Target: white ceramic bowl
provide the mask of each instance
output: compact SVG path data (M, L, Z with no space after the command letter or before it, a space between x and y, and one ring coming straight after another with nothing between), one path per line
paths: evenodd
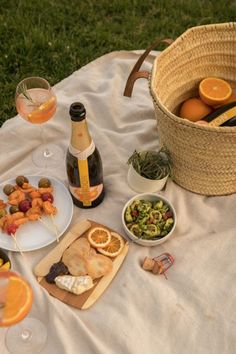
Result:
M177 222L177 218L175 210L171 202L164 197L160 195L152 193L142 193L144 194L139 194L130 199L125 205L122 212L122 223L125 231L127 235L131 240L140 245L145 246L155 246L161 244L169 239L173 233L175 229ZM126 225L125 218L125 212L127 208L134 200L139 200L156 201L161 200L168 205L173 215L174 223L172 228L169 233L161 238L157 239L141 239L136 236L130 231Z
M161 179L157 180L152 180L144 177L138 174L131 164L128 171L127 178L128 183L130 187L130 188L139 193L147 193L156 192L162 190L165 185L169 175Z

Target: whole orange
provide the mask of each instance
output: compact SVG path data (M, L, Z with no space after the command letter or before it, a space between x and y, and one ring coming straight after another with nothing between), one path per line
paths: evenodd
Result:
M212 108L204 103L201 99L197 98L190 98L183 102L180 109L179 115L181 118L185 118L193 122L200 120L207 115L212 112Z
M219 105L220 106L233 102L236 102L236 91L233 91L230 97L225 101L224 102L223 104Z

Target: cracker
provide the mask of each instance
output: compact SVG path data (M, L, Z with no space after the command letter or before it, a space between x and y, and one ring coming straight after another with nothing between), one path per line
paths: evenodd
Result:
M68 249L64 252L62 259L63 263L67 266L68 269L70 274L76 276L80 276L87 275L88 273L85 258L79 255L76 250L72 250Z
M89 251L89 256L92 256L97 255L96 249L91 247Z
M95 254L97 255L88 256L90 257L86 258L86 266L88 273L86 273L92 277L92 279L94 279L99 278L104 275L108 274L112 269L113 264L112 263L111 259L105 256L100 254Z
M83 237L81 237L72 243L69 247L69 249L74 250L76 250L78 253L78 255L85 257L89 255L90 247L91 249L89 241L87 239Z

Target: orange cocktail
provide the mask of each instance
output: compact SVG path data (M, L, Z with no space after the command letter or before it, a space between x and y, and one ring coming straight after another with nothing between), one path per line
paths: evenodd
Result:
M21 117L31 123L36 124L40 124L45 122L52 118L56 111L56 98L52 91L45 88L31 88L24 91L24 89L20 92L16 98L16 106L17 110Z
M0 327L8 327L5 337L5 344L10 353L14 354L25 353L37 353L41 352L45 345L47 338L47 332L46 328L41 321L27 316L31 309L33 301L33 294L32 289L28 282L21 276L11 271L0 271Z
M28 314L32 306L33 300L33 293L31 287L27 281L23 278L15 273L10 271L0 271L0 326L11 326L19 322L25 318Z
M15 97L15 102L17 111L22 118L28 122L35 125L39 125L39 135L40 143L33 151L31 155L33 163L37 166L45 169L48 166L52 167L60 164L63 160L64 152L60 147L47 139L45 130L43 129L49 120L55 116L57 105L57 101L56 96L48 81L40 77L29 77L24 79L17 85ZM50 129L50 125L47 125L47 130ZM54 134L54 131L52 127L51 128Z

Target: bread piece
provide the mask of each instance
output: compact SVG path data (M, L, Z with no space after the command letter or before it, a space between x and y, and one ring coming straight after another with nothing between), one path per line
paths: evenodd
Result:
M86 267L88 272L87 274L91 276L92 279L100 278L100 277L109 273L112 269L113 264L112 263L111 259L105 256L100 254L95 254L97 255L88 256L90 257L86 258Z
M82 237L72 243L69 247L70 250L76 250L80 256L81 256L85 257L89 255L90 248L90 244L88 240L86 238Z
M79 255L78 254L76 250L69 251L71 252L67 252L65 251L63 256L62 259L63 263L67 266L68 269L70 274L76 276L82 276L88 274L85 258Z
M93 256L98 254L97 253L96 249L91 247L89 252L89 256Z

